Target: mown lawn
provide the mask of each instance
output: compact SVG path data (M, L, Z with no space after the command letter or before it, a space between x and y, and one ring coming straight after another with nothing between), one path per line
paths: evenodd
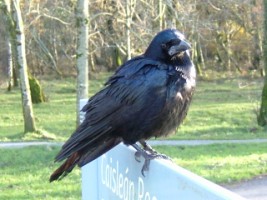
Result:
M6 200L39 199L53 199L62 200L66 199L71 200L81 199L81 180L80 171L76 168L67 179L63 179L61 182L49 183L49 177L51 173L56 167L53 163L53 159L60 147L29 147L21 149L0 149L1 158L0 163L0 199Z
M20 149L0 149L1 160L0 161L0 199L11 200L33 199L64 200L81 199L81 178L80 169L75 168L72 173L59 182L49 183L48 179L51 173L59 164L53 164L53 159L60 147L27 147ZM194 146L167 147L163 146L155 148L160 152L164 153L173 158L174 162L183 167L214 182L221 184L227 184L251 178L258 175L267 173L267 152L266 147L267 143L263 144L239 144Z
M259 101L261 98L262 83L260 80L232 79L226 80L219 80L211 82L199 82L197 88L192 105L187 118L176 135L171 138L174 139L238 139L261 138L267 138L267 129L257 126L256 115L259 105Z
M262 87L262 80L258 79L247 79L238 78L234 79L223 79L211 81L199 81L197 87L192 104L187 117L184 123L179 129L176 134L167 139L238 139L261 138L267 138L267 130L261 127L257 126L256 117L256 111L259 105L260 96ZM38 129L43 134L29 134L25 136L23 133L23 120L22 115L20 91L16 89L8 93L5 89L1 88L0 93L1 110L0 111L0 141L34 140L38 139L43 140L49 138L62 141L69 137L75 127L75 110L76 96L75 89L76 81L72 78L49 80L45 79L41 80L44 89L48 99L48 102L42 104L34 105L34 112ZM102 87L109 74L104 73L95 78L90 81L90 96Z
M267 173L267 143L262 143L258 144L219 144L199 146L170 146L172 147L160 146L155 148L160 152L170 156L176 164L181 166L207 179L220 184L225 184L229 183L238 182L242 180L248 180L256 176Z
M262 85L261 79L251 80L238 78L238 79L210 81L199 81L192 105L187 118L182 126L175 135L168 139L234 139L267 138L267 130L257 126L255 112L259 102ZM80 170L76 169L67 177L61 181L50 184L48 181L50 174L58 165L53 164L53 159L60 147L29 147L21 149L0 149L0 199L81 199L81 191ZM39 133L23 135L23 121L21 111L21 100L19 90L8 92L1 88L0 95L1 108L0 113L0 141L43 140L50 138L59 141L66 140L75 128L75 79L45 80L41 81L48 99L48 102L34 106L34 112ZM155 149L172 157L175 163L215 182L225 184L252 178L258 175L267 173L267 143L262 144L232 144L197 146L161 147ZM102 74L99 79L90 81L90 95L94 93L101 87L108 74Z

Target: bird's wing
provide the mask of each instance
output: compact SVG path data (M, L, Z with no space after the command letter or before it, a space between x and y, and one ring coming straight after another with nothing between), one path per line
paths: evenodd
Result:
M61 161L68 157L75 152L80 151L84 152L84 155L91 151L94 155L93 159L101 155L110 149L115 145L119 143L119 141L116 137L116 141L110 140L113 136L111 133L121 124L125 124L132 115L129 115L130 112L134 112L142 109L150 103L148 102L154 100L150 90L155 90L166 84L166 72L162 70L163 66L156 62L143 58L139 58L123 65L108 81L105 88L92 97L84 107L82 111L86 112L85 119L82 123L63 146L56 158L56 161ZM109 144L108 148L98 147L104 144ZM97 154L93 153L95 149L101 150Z

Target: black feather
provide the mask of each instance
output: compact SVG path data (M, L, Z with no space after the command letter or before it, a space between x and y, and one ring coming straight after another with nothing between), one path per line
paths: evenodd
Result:
M75 165L82 166L100 156L115 146L121 141L129 145L136 143L138 141L148 139L152 137L166 136L172 132L181 124L187 113L191 100L195 86L195 68L191 61L187 49L191 47L184 39L183 35L175 29L168 29L159 33L152 41L144 54L128 61L119 68L109 79L106 83L104 88L88 100L82 111L86 112L85 119L64 145L55 160L58 161L67 160L63 164L51 177L51 181L59 179L69 173Z

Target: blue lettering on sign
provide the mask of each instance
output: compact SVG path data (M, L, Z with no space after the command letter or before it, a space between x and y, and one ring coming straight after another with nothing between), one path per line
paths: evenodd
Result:
M144 179L143 181L142 177L138 176L138 181L135 181L128 177L129 171L129 167L124 167L126 168L121 170L120 165L118 160L114 161L112 157L108 158L105 154L101 158L100 174L101 178L101 183L107 188L117 197L120 199L125 200L157 200L156 196L151 195L148 191L145 190Z

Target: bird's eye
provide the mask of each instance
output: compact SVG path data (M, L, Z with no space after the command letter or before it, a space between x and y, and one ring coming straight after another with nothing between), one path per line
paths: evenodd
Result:
M173 39L165 43L162 43L161 45L162 49L167 50L172 46L177 45L182 41L178 39Z
M182 41L179 39L173 39L172 40L171 39L169 43L171 44L169 45L177 45Z
M168 46L164 43L161 44L162 49L166 49L167 47Z

